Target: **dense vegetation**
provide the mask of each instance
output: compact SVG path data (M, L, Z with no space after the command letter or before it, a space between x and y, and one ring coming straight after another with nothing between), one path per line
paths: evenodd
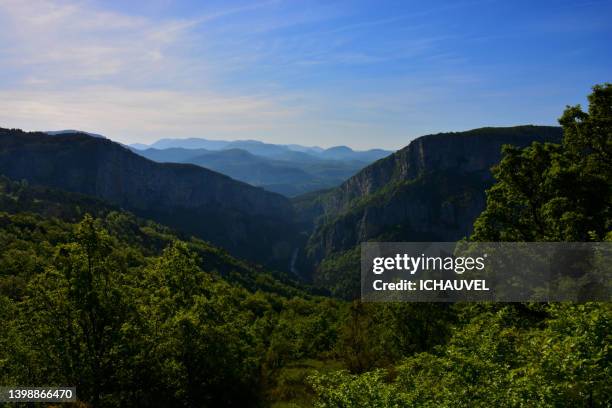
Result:
M301 407L479 407L564 406L605 407L612 403L612 360L610 350L612 308L609 303L565 304L366 304L319 296L314 290L277 273L240 261L215 246L137 217L97 199L0 178L0 385L75 385L81 406L102 407L136 406L149 407L175 406L194 407L249 406ZM569 107L561 120L566 135L562 144L537 144L524 149L507 149L495 173L498 182L489 190L486 209L478 219L471 240L610 240L612 85L594 88L588 113ZM329 271L340 270L356 256L348 252L345 259L327 259Z
M0 183L0 202L4 211L0 213L0 327L0 384L76 384L81 399L97 406L133 405L156 406L208 406L243 405L260 397L263 384L260 371L276 366L288 358L313 357L333 339L333 322L326 322L340 310L335 301L314 301L307 291L288 280L270 274L230 257L225 252L196 239L181 241L168 229L113 209L96 200L73 194L60 194L56 191L30 187L25 183L2 179ZM299 329L302 343L295 344L291 337ZM53 207L62 207L63 213L52 217ZM97 218L78 215L85 211L95 213Z
M321 407L441 407L540 406L603 407L612 404L612 356L610 350L612 311L611 303L594 303L580 304L564 303L560 304L490 304L454 305L456 312L448 342L428 352L409 355L397 364L382 370L372 370L361 374L345 371L316 375L311 379ZM536 143L524 149L505 147L503 159L494 171L497 182L487 193L487 207L477 220L471 239L478 241L599 241L612 239L612 84L594 87L589 99L589 112L583 112L579 106L567 108L560 120L564 130L562 144Z
M433 306L424 309L410 305L393 308L374 308L313 295L311 289L233 258L226 253L198 239L179 237L170 230L85 196L38 187L2 178L0 182L0 326L0 384L75 384L80 399L94 406L256 406L291 400L310 407L314 395L307 379L313 373L345 368L358 371L388 365L403 355L402 348L424 351L443 341L450 309ZM440 315L439 323L428 322L433 315Z
M472 239L483 241L602 241L612 230L612 84L596 86L589 98L589 112L583 112L579 106L567 108L559 121L563 127L564 137L561 144L545 143L534 143L525 150L506 145L503 158L493 171L497 182L488 192L486 209L476 221Z

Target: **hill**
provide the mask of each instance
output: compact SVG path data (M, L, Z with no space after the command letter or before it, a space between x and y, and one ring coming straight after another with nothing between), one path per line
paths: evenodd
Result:
M236 140L232 141L224 140L212 140L201 138L163 138L149 145L138 143L133 144L130 146L142 150L147 148L164 149L176 148L191 149L205 149L214 151L232 149L243 149L253 154L269 158L284 159L291 157L308 157L303 155L299 156L291 156L291 152L303 153L315 158L324 159L334 159L368 161L373 161L386 156L391 153L391 151L380 149L374 149L363 151L356 151L346 146L337 146L326 149L316 146L305 146L297 144L277 144L267 143L256 140Z
M221 150L212 150L201 148L190 149L179 147L173 147L162 149L151 148L140 150L133 148L134 152L152 160L160 162L190 163L211 169L241 181L290 197L309 192L337 186L368 164L387 152L382 151L356 152L350 150L351 154L337 158L325 155L325 150L319 156L303 151L291 150L281 145L270 145L255 141L230 142Z
M279 367L304 358L317 358L329 350L342 304L313 296L308 288L288 278L235 258L219 248L151 221L142 219L94 197L13 181L1 176L0 184L0 383L69 384L78 388L78 399L93 407L142 406L179 406L187 399L195 406L260 406L270 397L266 391L276 387ZM297 332L300 338L299 346L293 338Z
M279 268L286 269L297 238L292 224L293 212L291 204L286 198L235 180L213 171L189 164L166 164L156 163L133 153L128 149L114 142L80 133L51 136L35 132L28 133L18 130L0 129L0 173L17 180L25 179L32 184L48 186L100 198L112 204L179 229L226 248L233 254Z
M336 293L351 297L357 294L359 280L355 274L359 272L359 243L370 240L393 241L455 241L470 234L475 219L485 207L485 191L493 182L490 168L500 160L502 145L526 146L535 141L559 142L562 135L561 127L519 126L507 128L481 128L464 132L444 133L417 138L401 150L365 168L338 187L328 192L294 200L299 213L310 214L312 230L307 247L307 256L311 264L318 267L313 278L318 284L335 288Z

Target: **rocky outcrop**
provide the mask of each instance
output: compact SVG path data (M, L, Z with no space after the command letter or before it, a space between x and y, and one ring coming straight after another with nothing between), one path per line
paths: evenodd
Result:
M465 132L436 134L420 137L401 150L367 167L335 189L318 198L315 208L319 210L319 216L308 244L309 257L316 264L331 254L353 248L361 242L374 239L390 241L455 241L469 234L475 219L485 207L485 191L493 182L490 168L500 161L502 145L526 146L535 141L559 142L562 135L561 129L557 127L529 126L507 128L483 128Z
M501 156L501 146L505 144L524 146L534 141L546 141L559 142L562 134L561 128L548 126L518 126L505 128L481 128L463 132L442 133L420 137L414 140L407 146L365 168L327 195L322 200L324 213L328 215L341 212L351 205L354 200L369 196L393 182L412 179L425 172L452 170L464 173L483 172L490 176L490 167L497 163Z

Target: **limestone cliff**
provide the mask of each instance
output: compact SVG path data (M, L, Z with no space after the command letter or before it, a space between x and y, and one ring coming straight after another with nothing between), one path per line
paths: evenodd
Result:
M454 241L469 235L475 219L485 207L485 191L493 182L490 168L500 161L502 145L526 146L535 141L559 142L562 135L561 129L556 127L526 126L508 128L483 128L465 132L436 134L420 137L401 150L368 166L337 188L305 203L299 200L302 210L318 216L314 222L307 248L307 254L311 264L318 267L314 280L325 286L333 285L334 276L324 269L333 264L335 269L342 270L343 266L334 260L341 259L348 250L352 255L350 269L357 269L358 265L353 258L358 257L355 247L361 242L370 240L393 241Z

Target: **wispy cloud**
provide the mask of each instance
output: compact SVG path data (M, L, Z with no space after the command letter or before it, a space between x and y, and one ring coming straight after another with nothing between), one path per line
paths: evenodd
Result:
M84 128L104 133L116 138L127 140L132 138L149 139L166 135L213 133L218 132L265 131L272 123L295 113L273 95L220 93L210 89L212 71L221 69L214 61L207 61L206 55L195 55L189 48L194 41L192 28L219 19L265 6L275 2L267 2L231 8L182 20L172 19L157 21L92 8L85 3L50 1L23 1L1 0L0 5L0 19L6 28L0 38L3 67L15 70L11 80L0 84L0 123L4 126L22 126L29 129Z
M158 138L166 135L199 134L203 128L213 134L249 131L261 133L268 130L271 123L294 120L298 111L289 107L281 108L283 101L274 101L264 98L242 96L230 97L212 94L196 93L191 94L173 91L132 90L123 88L101 86L80 88L77 93L71 90L50 92L31 90L3 91L0 101L0 125L18 125L27 123L36 129L79 128L92 131L97 130L115 137L129 139L131 133L146 139Z
M399 147L423 133L496 124L539 122L552 124L564 103L577 103L593 83L608 79L611 65L609 44L604 41L610 30L604 21L610 6L600 1L573 8L570 2L535 7L529 2L476 1L388 2L321 1L289 2L278 0L205 2L157 1L160 10L143 1L147 14L139 14L137 3L99 0L0 0L0 126L40 129L78 128L104 134L124 142L149 141L166 136L191 136L264 139L272 142L318 144L348 144L357 147ZM534 95L529 89L542 90Z
M0 17L5 28L0 39L5 58L4 63L21 70L29 76L58 85L70 85L79 81L100 80L114 75L130 81L153 67L164 68L165 55L181 42L185 31L185 22L173 20L160 23L137 17L90 8L81 3L34 0L30 1L2 0L0 4Z

